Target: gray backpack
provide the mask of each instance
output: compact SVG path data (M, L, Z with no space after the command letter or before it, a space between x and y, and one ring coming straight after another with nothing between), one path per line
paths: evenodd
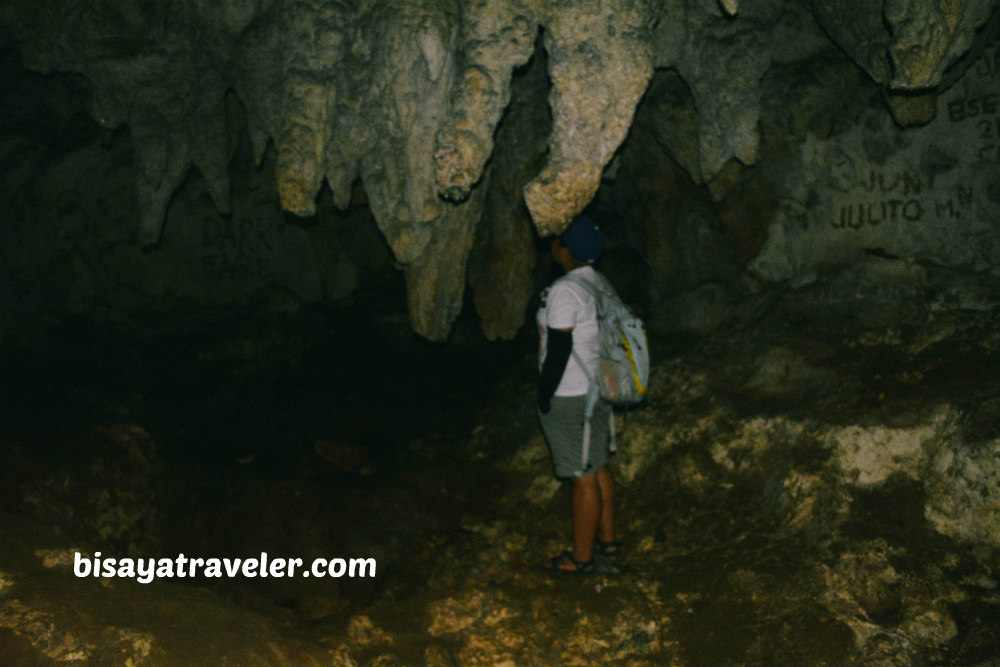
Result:
M570 276L571 280L585 289L595 297L598 323L599 357L597 376L589 378L601 398L617 406L630 406L642 402L647 390L650 368L648 342L643 321L630 310L613 290L604 289L580 277ZM577 356L577 362L583 365Z
M627 307L609 283L603 288L579 276L567 276L570 280L584 288L595 298L597 315L599 348L597 376L591 377L585 413L584 436L582 455L582 465L586 465L589 456L590 440L590 420L598 400L604 400L616 406L631 406L639 403L644 399L648 384L650 368L648 341L642 320ZM612 412L609 418L610 450L615 452L616 446L614 418ZM573 354L580 367L588 371L574 350Z

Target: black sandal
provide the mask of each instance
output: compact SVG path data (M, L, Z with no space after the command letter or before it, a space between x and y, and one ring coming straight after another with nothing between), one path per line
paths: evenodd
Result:
M561 555L551 558L543 567L546 571L571 575L585 575L600 574L604 575L615 574L619 572L616 568L603 564L597 563L593 560L585 561L578 561L574 559L570 551L566 550ZM560 568L559 565L564 558L571 562L576 568L572 570Z
M594 547L595 552L602 556L614 558L621 556L623 551L623 543L619 540L614 540L606 542L599 540L595 540Z
M566 550L561 555L551 558L543 567L548 571L566 574L585 575L594 573L594 561L578 561L574 559L570 551ZM575 569L564 569L559 566L564 558L573 564Z

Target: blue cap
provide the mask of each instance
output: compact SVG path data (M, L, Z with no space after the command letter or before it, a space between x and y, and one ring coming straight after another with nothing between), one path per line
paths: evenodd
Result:
M584 216L577 216L562 235L562 242L570 251L575 258L582 262L592 263L600 256L603 246L604 236L596 224L591 218Z

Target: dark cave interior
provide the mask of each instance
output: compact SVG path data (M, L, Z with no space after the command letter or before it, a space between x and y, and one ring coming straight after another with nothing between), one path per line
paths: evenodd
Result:
M617 417L626 439L617 460L625 480L621 513L631 555L618 578L560 582L535 566L564 542L568 487L554 481L535 411L537 293L559 275L519 193L550 155L549 81L540 56L515 71L510 105L497 125L485 217L516 220L510 236L477 230L458 310L440 342L413 332L415 280L376 223L376 198L355 178L347 206L324 184L311 217L281 211L274 144L258 159L241 102L230 105L232 212L218 211L209 180L193 166L171 197L159 243L140 247L132 127L103 128L92 119L93 89L82 75L29 72L16 48L0 49L0 282L0 624L0 663L24 665L291 664L379 665L388 664L994 664L1000 652L999 470L991 464L1000 436L999 346L995 218L959 232L964 256L943 241L922 255L888 231L860 251L849 243L786 280L780 262L748 270L772 246L776 216L804 229L823 192L810 175L803 198L785 197L777 184L803 168L789 126L819 144L866 126L859 148L876 168L919 141L886 117L884 91L839 52L775 67L764 86L760 155L753 168L734 161L711 183L691 173L683 137L662 130L662 118L686 128L698 97L675 68L657 68L628 134L586 210L605 225L609 247L600 266L649 325L656 385L645 406ZM225 556L371 557L380 569L373 579L196 578L151 584L71 576L73 551L137 558L189 554ZM992 215L1000 201L984 131L1000 137L995 101L997 46L989 42L978 111L975 215ZM959 162L926 149L913 169L928 191ZM920 200L918 189L892 205L905 214L951 211L952 200ZM865 207L873 229L872 199L854 205L854 183L829 216ZM818 162L841 160L849 151L809 145ZM866 166L870 191L899 197ZM811 254L810 239L769 251Z

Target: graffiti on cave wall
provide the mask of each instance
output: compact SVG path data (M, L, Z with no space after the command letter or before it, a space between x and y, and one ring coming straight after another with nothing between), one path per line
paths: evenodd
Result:
M974 203L972 185L957 185L949 191L935 190L926 186L919 175L907 171L897 172L885 172L872 169L869 173L868 180L857 189L863 193L856 199L841 202L830 218L829 224L833 229L851 230L888 225L919 223L927 219L958 219L968 214Z
M45 196L38 205L28 205L21 201L16 207L27 222L26 229L47 229L63 248L75 247L93 248L110 229L125 229L129 224L128 216L107 208L104 198L92 192L85 187L70 187L58 191L54 196Z
M997 82L1000 82L1000 49L993 48L987 51L966 76L971 83L975 92L950 101L946 107L948 120L954 124L971 124L974 128L978 142L975 158L1000 163L1000 95L997 91Z
M976 215L976 198L983 193L977 191L974 171L985 163L1000 164L1000 92L997 85L1000 75L1000 51L991 48L966 74L961 84L955 87L946 98L940 101L938 117L931 124L930 131L943 138L942 146L933 151L949 165L927 164L927 160L914 160L912 152L905 157L915 166L899 169L889 169L860 164L843 153L839 154L839 171L861 175L844 188L848 195L834 202L828 220L829 226L836 230L855 231L882 226L911 225L968 219ZM942 183L934 177L953 171L959 175ZM931 154L925 146L924 156Z
M1000 50L990 49L966 75L965 80L968 84L960 96L950 100L943 106L947 121L954 127L964 129L973 134L973 148L971 157L978 160L1000 163L1000 93L997 89L997 83L1000 79Z
M994 46L968 68L960 80L937 99L937 117L925 125L901 129L884 109L871 107L850 127L833 137L808 135L801 147L801 168L788 174L782 199L763 247L747 268L770 282L808 275L818 267L851 264L869 250L880 250L890 256L933 260L935 264L983 269L1000 265L1000 232L994 222L1000 215L1000 49Z
M277 226L273 220L247 215L228 217L208 216L203 219L202 248L202 265L205 277L210 280L258 278L267 274L275 244L275 238Z

